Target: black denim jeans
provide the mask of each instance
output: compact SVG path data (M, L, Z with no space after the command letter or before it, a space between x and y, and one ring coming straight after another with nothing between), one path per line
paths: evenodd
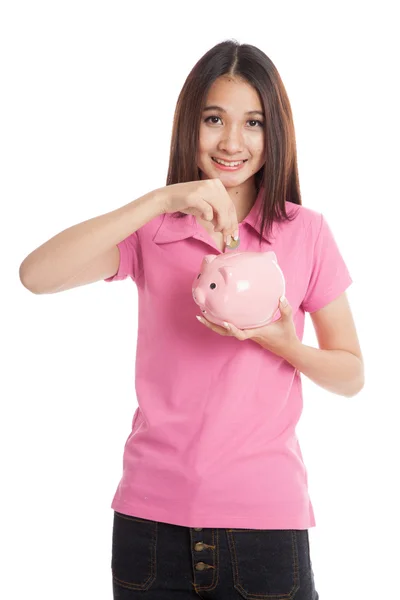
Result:
M191 528L129 516L114 511L112 539L112 583L114 600L132 600L140 598L150 600L187 600L191 599L232 600L318 600L319 596L314 587L314 577L311 565L308 530L278 530L199 528Z

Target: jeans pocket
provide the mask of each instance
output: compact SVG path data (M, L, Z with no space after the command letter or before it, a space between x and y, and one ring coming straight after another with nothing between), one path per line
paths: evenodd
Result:
M111 564L113 583L121 587L133 590L149 590L156 578L157 522L127 515L114 511L114 518L112 538L112 557Z
M298 550L295 530L266 530L226 529L233 571L235 589L246 599L263 600L292 600L300 587Z

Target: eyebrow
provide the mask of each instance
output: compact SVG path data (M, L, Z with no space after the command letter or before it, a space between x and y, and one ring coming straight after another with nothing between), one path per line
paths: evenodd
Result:
M219 106L215 105L209 105L211 106L206 106L203 110L203 112L211 110L218 110L223 113L226 113L226 110ZM265 116L264 112L256 110L252 110L254 111L248 111L245 113L246 115L257 114L262 115L264 118Z

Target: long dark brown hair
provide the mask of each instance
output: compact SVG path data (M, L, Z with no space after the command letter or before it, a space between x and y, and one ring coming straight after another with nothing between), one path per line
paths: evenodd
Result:
M244 79L258 91L265 114L265 164L255 175L257 194L263 188L260 244L263 232L268 237L273 221L293 220L285 211L285 201L302 205L299 183L295 131L289 99L280 76L275 66L268 56L257 47L247 44L240 44L235 40L228 40L215 45L197 62L189 74L178 97L173 123L168 171L166 185L198 180L202 178L196 161L201 119L208 92L214 81L220 76L227 75ZM178 212L173 215L182 218L186 214Z

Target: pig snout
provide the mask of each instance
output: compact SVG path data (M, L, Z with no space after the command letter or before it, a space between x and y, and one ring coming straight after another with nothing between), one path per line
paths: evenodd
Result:
M196 287L193 291L193 297L196 303L201 306L204 306L205 302L205 296L204 292L200 287Z

